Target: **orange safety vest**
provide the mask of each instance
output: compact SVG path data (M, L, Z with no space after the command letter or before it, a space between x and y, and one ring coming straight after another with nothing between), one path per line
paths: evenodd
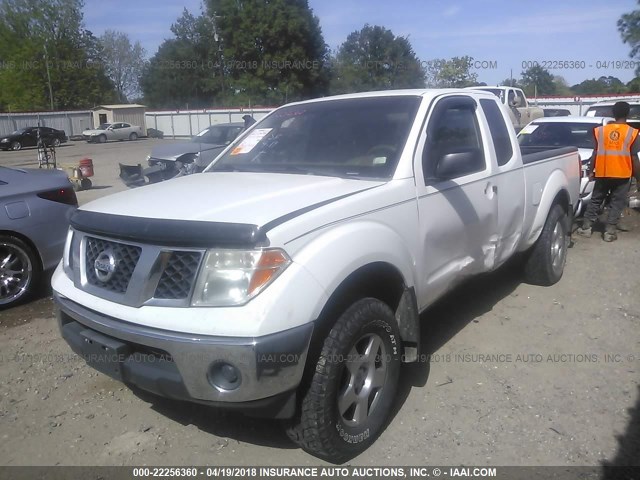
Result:
M610 178L630 178L632 175L632 169L631 146L640 132L636 129L626 124L611 123L594 129L594 133L597 144L595 163L595 177L601 178L605 177Z

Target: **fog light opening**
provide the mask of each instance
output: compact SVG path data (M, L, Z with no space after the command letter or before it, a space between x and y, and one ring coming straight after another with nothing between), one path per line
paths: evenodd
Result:
M229 391L237 389L241 383L241 375L239 370L234 366L226 362L220 361L211 364L207 374L207 378L210 384L216 389L224 391Z

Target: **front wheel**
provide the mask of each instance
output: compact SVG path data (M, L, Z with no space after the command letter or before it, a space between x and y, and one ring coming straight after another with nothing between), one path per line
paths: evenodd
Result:
M58 147L62 144L61 143L60 139L56 138L53 141L53 145L54 147Z
M99 143L105 143L107 142L107 138L106 135L100 135L98 138Z
M401 362L401 348L398 327L392 310L381 301L371 298L366 298L358 301L345 311L331 330L325 341L309 386L303 394L300 411L288 430L289 437L311 454L339 464L367 450L381 432L388 418L396 393Z
M570 227L568 214L560 205L556 204L551 209L539 238L530 251L524 267L525 278L528 283L545 286L550 286L559 281L563 274L569 241L568 232Z

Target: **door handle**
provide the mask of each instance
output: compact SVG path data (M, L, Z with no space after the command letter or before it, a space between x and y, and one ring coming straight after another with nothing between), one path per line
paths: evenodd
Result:
M485 195L490 196L494 195L492 194L497 194L498 190L498 187L489 183L486 186L484 191ZM490 191L492 195L488 195L490 194Z

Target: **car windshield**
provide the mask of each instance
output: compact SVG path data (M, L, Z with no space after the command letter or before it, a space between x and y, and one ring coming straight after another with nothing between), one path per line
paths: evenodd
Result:
M564 122L550 122L548 123L531 124L521 130L518 136L518 140L521 146L542 147L559 147L572 146L580 148L593 149L595 145L593 130L602 124L598 123L590 123L578 122L574 123Z
M389 178L393 173L406 141L420 103L420 96L399 96L335 100L287 106L278 110L261 121L255 128L217 161L208 171L240 171L297 173L346 177Z
M612 112L613 105L606 106L593 106L588 109L586 115L589 116L594 116L613 117L613 110ZM633 120L640 120L640 105L630 105L630 111L628 119Z
M104 124L100 124L97 128L99 130L105 130L112 125L109 123L102 123Z
M192 139L193 142L201 143L218 144L222 144L225 142L226 134L226 127L213 126L205 129L200 132L195 136Z
M13 132L12 135L20 135L26 132L28 130L25 128L21 128L23 129L19 129Z

